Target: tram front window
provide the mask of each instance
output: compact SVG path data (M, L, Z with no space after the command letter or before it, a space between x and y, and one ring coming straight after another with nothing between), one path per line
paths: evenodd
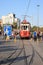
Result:
M21 29L24 30L28 30L28 26L22 26Z

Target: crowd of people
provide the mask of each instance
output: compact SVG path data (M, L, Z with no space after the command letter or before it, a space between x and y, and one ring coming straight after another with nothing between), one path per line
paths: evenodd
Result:
M37 40L43 40L43 32L37 31L39 32L34 31L32 35L32 38L35 40L39 39Z

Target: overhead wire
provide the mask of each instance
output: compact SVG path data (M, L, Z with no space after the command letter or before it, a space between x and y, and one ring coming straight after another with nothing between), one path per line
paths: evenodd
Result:
M30 0L26 3L28 3L28 6L27 6L24 18L25 19L27 15L29 8L31 1L32 0Z

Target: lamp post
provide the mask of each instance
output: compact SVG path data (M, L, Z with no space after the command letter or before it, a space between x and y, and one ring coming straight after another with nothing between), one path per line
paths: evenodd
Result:
M38 28L37 26L37 31L39 31L39 9L40 5L37 5L37 24Z
M17 24L18 23L17 20L17 18L15 18L15 23ZM17 25L17 29L18 29L18 25Z

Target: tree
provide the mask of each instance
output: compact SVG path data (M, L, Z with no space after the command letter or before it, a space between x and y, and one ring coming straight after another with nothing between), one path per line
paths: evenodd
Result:
M37 31L37 26L33 26L32 29L32 31Z
M12 24L13 28L17 29L17 23L15 22L13 22L13 26Z
M40 31L42 31L43 33L43 27L40 27Z

